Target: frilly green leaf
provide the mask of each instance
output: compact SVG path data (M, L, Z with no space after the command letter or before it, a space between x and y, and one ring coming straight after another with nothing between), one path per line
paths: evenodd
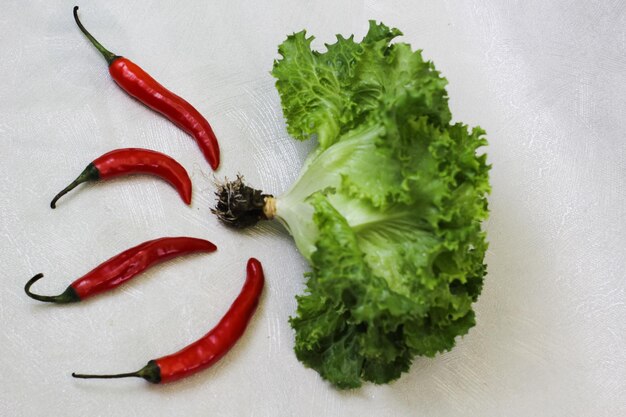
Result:
M290 36L278 49L282 58L274 63L273 72L290 134L300 141L317 136L318 144L293 187L277 199L277 217L287 226L311 267L304 294L297 297L298 310L290 322L296 333L296 357L339 388L355 388L365 381L388 383L407 371L416 355L432 356L453 347L457 336L466 334L476 321L472 306L481 292L486 267L483 262L488 243L480 224L488 217L487 195L490 190L486 156L477 150L486 144L483 130L458 123L452 125L445 80L421 54L404 43L391 43L402 32L371 21L369 31L360 43L341 36L323 52L311 51L312 38L303 31Z

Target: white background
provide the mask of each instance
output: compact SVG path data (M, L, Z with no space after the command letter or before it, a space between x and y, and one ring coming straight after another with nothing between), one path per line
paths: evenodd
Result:
M626 416L626 344L625 340L626 200L626 4L622 1L293 1L105 1L80 3L83 22L108 49L135 61L165 85L191 102L210 120L220 140L223 158L217 178L242 173L251 184L278 195L293 181L311 144L296 143L287 136L270 70L285 35L307 28L319 49L337 33L362 37L371 18L403 30L402 40L422 49L449 81L450 103L455 119L487 129L493 188L490 203L488 273L483 294L476 305L478 323L453 351L431 359L417 358L410 372L393 384L343 392L334 389L294 359L289 321L307 266L282 228L268 223L240 234L223 228L208 211L214 201L213 174L190 137L124 94L109 77L104 60L77 29L72 18L72 1L3 2L0 18L0 261L3 278L0 288L0 414L8 416L348 416ZM261 305L245 336L223 360L207 371L175 384L155 386L138 379L107 381L73 380L69 372L118 372L138 369L149 359L173 352L202 335L218 321L243 283L245 262L255 255L265 266L267 284ZM38 271L47 274L32 290L52 295L104 260L145 240L176 234L207 238L218 244L219 252L177 259L154 268L118 290L74 306L39 304L23 295L23 283ZM168 184L150 177L134 177L80 187L50 210L48 201L97 156L118 147L145 147L168 153L187 167L194 184L193 204L187 208Z

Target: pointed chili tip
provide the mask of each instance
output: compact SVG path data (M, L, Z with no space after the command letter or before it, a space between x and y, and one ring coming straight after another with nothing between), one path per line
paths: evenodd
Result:
M207 240L204 240L204 242L206 246L207 251L212 252L216 251L217 250L217 246L211 242Z
M249 258L248 262L247 263L247 273L256 275L263 274L263 270L261 262L258 259L254 258Z
M185 193L181 194L181 196L183 200L186 205L191 205L192 198L191 193L190 191L189 193Z

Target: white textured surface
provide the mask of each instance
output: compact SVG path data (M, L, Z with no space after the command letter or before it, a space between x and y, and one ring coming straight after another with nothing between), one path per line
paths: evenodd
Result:
M288 323L306 266L282 228L268 224L238 235L221 227L208 211L213 201L212 173L190 137L126 96L108 77L105 63L73 24L70 1L38 1L4 3L0 17L0 234L3 281L0 287L0 414L8 416L291 416L626 416L626 220L626 3L621 0L598 2L552 1L235 1L127 1L87 2L81 5L82 21L106 47L135 61L172 90L186 98L208 117L221 141L223 156L219 177L241 174L268 192L281 193L294 178L311 144L296 143L287 137L270 71L277 47L287 34L305 28L317 37L316 46L332 41L335 33L363 35L371 18L404 30L404 40L423 50L448 79L454 118L487 129L492 176L489 271L484 291L477 305L478 325L449 353L430 359L416 359L410 373L389 386L367 385L355 392L337 392L299 364L292 352L293 336ZM141 380L81 381L70 378L70 371L114 372L138 369L146 360L171 352L196 339L216 323L242 285L246 258L256 255L264 264L268 283L258 313L242 341L214 368L176 384L155 387ZM22 294L24 281L40 270L47 274L35 290L54 294L80 275L121 250L148 239L170 235L206 237L218 244L219 252L176 260L157 267L120 289L76 306L39 305ZM60 201L57 211L49 210L49 200L93 158L115 147L142 146L168 153L186 166L194 182L193 205L187 208L165 182L143 177L85 186Z

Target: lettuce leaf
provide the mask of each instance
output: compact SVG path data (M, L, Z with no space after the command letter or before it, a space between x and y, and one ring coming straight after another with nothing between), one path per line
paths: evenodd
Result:
M401 32L371 21L368 32L361 42L341 36L323 52L311 50L312 39L304 31L289 36L279 48L281 58L274 63L273 73L290 135L299 140L317 138L317 146L308 157L298 179L284 194L274 198L244 184L240 178L219 188L215 213L230 226L245 227L263 218L278 218L291 234L300 252L310 263L305 292L297 297L298 307L290 322L295 332L295 352L299 360L339 388L354 388L366 381L382 384L398 378L418 355L431 356L454 347L456 337L466 334L476 321L472 306L480 294L486 270L484 259L487 243L481 224L488 217L489 165L479 149L487 144L482 128L451 122L445 79L407 43L391 43Z
M467 333L476 321L472 306L481 292L486 267L483 261L488 244L480 223L488 217L487 195L490 190L486 157L476 151L487 143L482 129L451 122L445 80L423 56L405 43L391 43L401 32L371 21L368 33L360 43L341 36L323 52L311 50L312 39L303 31L290 36L279 48L282 58L275 62L273 71L290 135L302 141L316 136L318 143L294 185L276 200L276 215L293 235L297 246L310 263L305 293L297 297L298 307L290 322L295 332L295 350L297 358L339 388L359 387L363 380L381 383L392 381L408 370L415 355L433 356L454 346L456 337Z

